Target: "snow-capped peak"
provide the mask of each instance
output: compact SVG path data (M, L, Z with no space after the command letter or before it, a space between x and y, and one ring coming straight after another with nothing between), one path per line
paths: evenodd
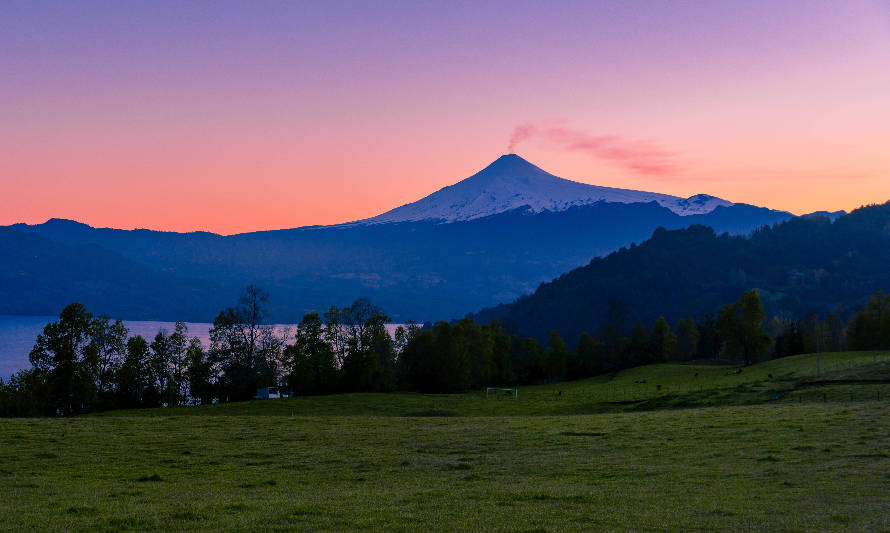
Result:
M729 206L733 203L712 196L701 194L686 198L656 193L590 185L561 178L548 173L515 154L508 154L500 157L481 171L453 185L445 187L421 200L405 205L361 222L366 223L379 223L434 220L449 222L470 220L500 213L526 206L536 213L544 211L562 211L572 207L603 202L628 203L646 203L654 201L680 215L705 214L720 206Z

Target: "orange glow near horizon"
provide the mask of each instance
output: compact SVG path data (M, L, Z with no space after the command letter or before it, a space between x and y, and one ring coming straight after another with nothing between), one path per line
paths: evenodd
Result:
M644 3L594 7L585 2L567 2L563 10L543 10L534 3L516 2L449 9L448 5L285 4L245 13L226 5L212 18L195 7L166 3L150 13L59 6L41 10L10 4L0 8L0 102L0 224L39 223L53 217L74 219L94 226L230 233L344 222L369 217L422 197L473 174L505 152L512 129L522 123L555 122L589 137L608 136L648 143L671 157L670 171L656 174L637 171L598 151L583 151L538 138L518 143L517 153L555 175L587 183L689 196L700 193L796 213L845 210L890 199L890 5L884 0L845 2L813 1L804 11L795 1L705 3L695 8Z

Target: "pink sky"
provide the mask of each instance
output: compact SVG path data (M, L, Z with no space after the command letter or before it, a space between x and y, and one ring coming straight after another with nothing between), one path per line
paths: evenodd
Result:
M890 1L652 2L566 2L545 6L539 2L264 3L259 7L227 2L136 4L6 2L0 10L0 151L0 224L42 222L51 217L72 218L97 226L231 233L341 222L368 217L419 198L474 173L505 152L515 127L524 124L561 128L563 136L532 135L515 146L519 154L558 176L594 184L648 190L686 196L699 193L796 212L845 209L890 200Z

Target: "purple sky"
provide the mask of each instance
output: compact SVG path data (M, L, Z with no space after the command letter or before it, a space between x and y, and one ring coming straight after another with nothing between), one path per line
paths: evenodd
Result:
M560 176L595 184L651 190L687 196L700 192L796 212L846 208L890 199L890 103L890 1L769 1L733 2L418 2L2 2L0 13L0 223L39 222L53 216L75 218L96 225L233 232L345 221L375 215L470 175L505 151L514 127L531 124L538 132L515 146L520 154Z

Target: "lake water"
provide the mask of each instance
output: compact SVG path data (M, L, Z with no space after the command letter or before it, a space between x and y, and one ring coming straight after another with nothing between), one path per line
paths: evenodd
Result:
M58 320L58 317L43 316L0 315L0 378L5 380L17 371L31 367L28 354L34 345L37 335L41 333L45 325ZM150 341L163 328L168 334L173 331L176 322L150 321L123 321L131 336L140 335ZM206 348L209 344L209 331L213 324L209 323L186 323L189 337L198 336ZM280 332L290 331L291 335L295 333L296 325L275 325ZM399 324L387 324L387 330L393 335Z

